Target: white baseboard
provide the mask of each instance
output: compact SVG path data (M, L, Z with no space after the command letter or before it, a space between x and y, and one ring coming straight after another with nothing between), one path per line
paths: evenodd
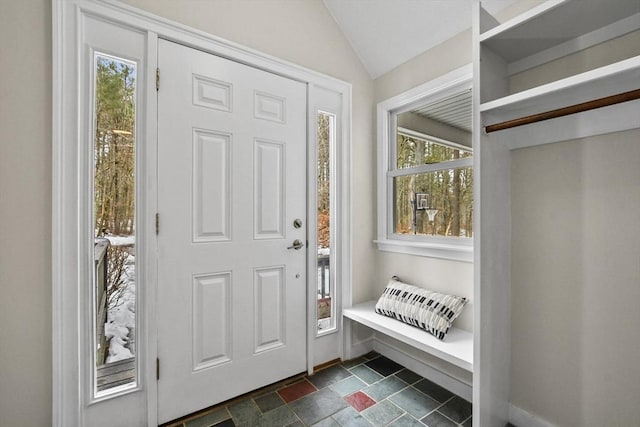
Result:
M509 408L509 419L510 423L517 427L555 427L553 424L514 405L510 403Z
M364 355L374 350L374 346L373 341L373 336L364 340L360 341L356 343L352 343L350 355L351 355L351 359L354 359Z
M373 338L373 349L384 356L400 364L406 368L424 377L459 396L469 401L472 401L472 385L451 376L431 366L398 348L386 342Z

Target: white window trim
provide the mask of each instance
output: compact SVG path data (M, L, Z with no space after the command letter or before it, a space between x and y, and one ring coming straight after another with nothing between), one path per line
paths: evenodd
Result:
M409 111L419 105L431 103L471 88L472 84L472 65L469 64L448 73L438 78L381 102L377 106L377 151L378 155L377 176L377 238L375 242L381 251L391 252L468 262L473 262L473 239L466 239L451 237L403 236L393 235L393 203L390 203L390 197L393 193L389 177L397 173L391 172L392 146L391 141L395 140L397 114ZM472 160L461 159L462 164L455 166L449 162L446 168L462 166L467 166ZM445 165L435 165L439 170Z

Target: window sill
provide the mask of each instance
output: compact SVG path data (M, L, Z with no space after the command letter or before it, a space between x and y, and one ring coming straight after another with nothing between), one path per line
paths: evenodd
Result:
M397 253L435 258L467 262L473 262L473 244L450 244L427 242L421 242L401 240L395 240L385 239L373 241L377 244L380 251Z

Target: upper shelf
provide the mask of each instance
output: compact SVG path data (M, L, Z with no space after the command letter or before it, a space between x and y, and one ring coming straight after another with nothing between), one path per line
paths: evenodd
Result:
M543 112L629 91L640 88L640 55L632 58L537 87L481 104L479 108L483 115L483 125L492 124L499 121L503 121Z
M503 58L508 63L512 63L593 32L611 24L636 15L633 19L640 19L640 0L550 0L520 15L481 34L479 39L481 43Z

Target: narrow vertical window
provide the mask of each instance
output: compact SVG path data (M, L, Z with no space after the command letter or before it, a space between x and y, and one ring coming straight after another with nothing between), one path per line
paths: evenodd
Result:
M335 329L335 289L331 267L332 251L332 229L331 212L333 195L332 190L332 174L331 168L335 139L335 115L323 112L319 112L317 116L318 141L317 148L317 284L317 328L319 333Z
M94 393L95 397L136 386L136 253L135 214L136 210L135 189L135 129L136 67L134 63L107 55L94 54L94 110L93 175L94 281L93 311L95 322L95 360Z

